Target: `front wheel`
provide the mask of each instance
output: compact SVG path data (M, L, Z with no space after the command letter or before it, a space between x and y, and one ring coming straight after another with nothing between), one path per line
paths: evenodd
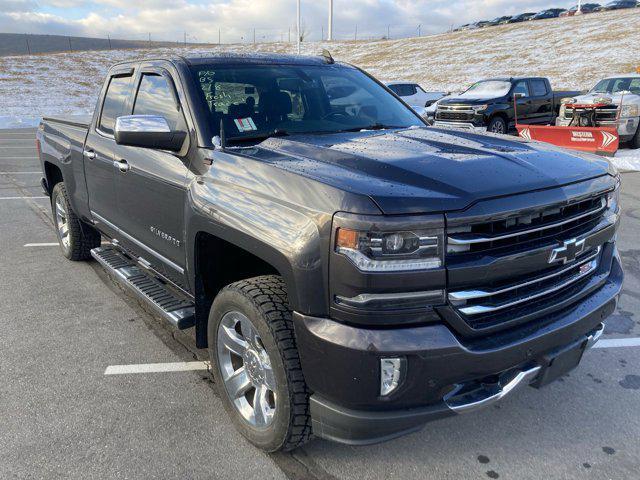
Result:
M293 329L293 324L284 283L279 276L262 276L234 283L226 287L216 296L209 315L208 328L209 353L217 391L239 431L253 444L267 451L291 450L302 445L311 437L311 424L309 410L309 394L302 372Z
M75 261L86 260L91 257L90 249L100 246L101 237L99 233L96 229L80 220L72 209L68 197L65 184L61 182L54 186L51 196L52 214L57 237L63 254L67 259Z
M497 116L492 118L487 128L489 132L501 134L507 134L507 126L506 121L501 117Z

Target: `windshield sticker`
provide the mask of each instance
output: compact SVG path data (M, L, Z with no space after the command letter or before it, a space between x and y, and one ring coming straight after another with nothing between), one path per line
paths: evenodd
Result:
M239 132L256 131L257 129L256 125L251 117L247 117L249 118L243 118L235 119L234 121L237 127Z

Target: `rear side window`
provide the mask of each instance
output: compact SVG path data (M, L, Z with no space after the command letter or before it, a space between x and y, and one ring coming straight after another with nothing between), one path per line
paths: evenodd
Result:
M397 85L393 85L389 87L395 93L399 96L411 96L417 93L415 85L403 84L399 84Z
M547 90L547 86L545 81L540 79L532 79L531 82L533 96L543 96L547 95L548 91Z
M155 74L143 74L140 83L134 106L133 115L156 115L164 117L172 130L177 130L184 131L185 127L184 118L180 111L177 109L172 91L172 87L168 82L167 78L161 75Z
M99 129L104 133L113 135L115 122L117 117L123 115L130 92L132 76L128 75L126 76L115 76L111 78L104 100L99 125Z

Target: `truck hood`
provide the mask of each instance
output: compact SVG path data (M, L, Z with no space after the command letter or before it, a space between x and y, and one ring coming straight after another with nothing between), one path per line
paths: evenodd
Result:
M527 142L516 138L453 131L427 127L406 129L323 135L298 135L282 138L271 138L253 148L241 150L242 154L349 192L369 196L385 214L409 214L460 210L482 199L556 187L612 173L610 163L599 157L567 152L551 145Z
M619 105L622 100L624 105L640 104L640 95L632 94L625 94L623 99L621 94L597 93L588 93L588 94L571 97L576 99L576 103L582 103L589 104L598 103L599 99L605 98L610 99L612 104Z
M467 96L463 94L462 95L449 97L440 101L439 104L442 105L480 105L490 103L495 103L506 102L505 97L501 96L491 97L485 97L470 95Z

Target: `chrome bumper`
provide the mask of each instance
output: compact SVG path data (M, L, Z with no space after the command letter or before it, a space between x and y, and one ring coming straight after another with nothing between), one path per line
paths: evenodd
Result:
M454 129L458 129L467 130L480 133L488 131L486 127L479 127L467 122L455 122L435 121L433 126L437 128Z

